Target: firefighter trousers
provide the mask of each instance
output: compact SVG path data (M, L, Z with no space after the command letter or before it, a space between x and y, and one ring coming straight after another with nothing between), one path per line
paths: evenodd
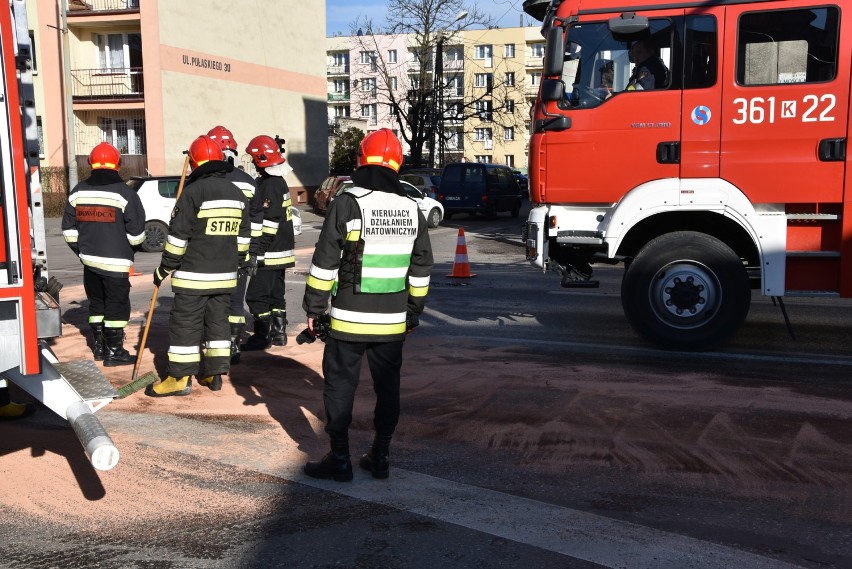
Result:
M130 281L128 276L118 277L106 276L96 272L84 265L83 270L83 279L84 289L89 302L89 324L103 323L106 328L125 328L130 317L131 307L129 296L130 290Z
M269 314L274 311L286 313L285 286L285 269L269 270L259 269L249 282L246 294L246 302L252 315L262 315Z
M229 303L230 293L207 295L192 295L175 293L169 326L168 375L177 378L194 375L201 377L228 373L230 362L230 329L228 321ZM204 347L204 356L202 361L202 343Z
M376 395L373 424L376 433L380 435L392 435L398 422L400 413L400 372L402 364L403 340L388 342L346 342L328 337L325 342L322 366L324 377L324 389L323 396L326 415L326 423L325 430L331 438L340 438L348 435L348 428L351 423L354 399L359 380L362 357L366 354L373 382L373 388Z
M240 271L238 274L237 286L231 291L230 298L229 321L231 325L245 325L245 300L248 277L246 273Z

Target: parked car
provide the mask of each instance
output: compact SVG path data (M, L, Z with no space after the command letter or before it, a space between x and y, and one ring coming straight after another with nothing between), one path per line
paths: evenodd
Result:
M413 169L405 171L400 174L400 180L411 184L428 196L433 199L436 197L441 180L441 170L432 168L424 168L420 169Z
M437 198L444 206L445 218L449 220L454 213L482 214L492 218L499 212L509 211L512 217L518 217L521 206L522 192L514 175L509 167L501 165L465 162L449 164L444 168Z
M417 203L418 207L423 214L427 221L428 227L433 228L438 227L444 216L444 208L441 203L425 194L420 190L408 182L400 181L405 191L406 195L413 198ZM343 183L337 193L338 196L354 186L354 182L350 180Z
M341 176L329 176L323 180L320 186L316 191L314 195L314 208L316 212L323 214L327 211L329 204L342 184L347 181L351 180L351 176Z
M141 247L144 252L158 252L163 250L168 234L168 227L176 199L177 191L180 181L180 176L161 176L159 177L133 177L127 181L127 185L136 191L142 202L146 217L145 229L146 237ZM302 219L298 208L292 207L293 223L295 236L301 234Z

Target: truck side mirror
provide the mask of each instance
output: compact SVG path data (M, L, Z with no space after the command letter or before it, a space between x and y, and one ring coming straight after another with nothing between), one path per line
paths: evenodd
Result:
M541 97L542 101L551 102L558 102L562 101L565 95L565 86L563 81L558 79L543 79L541 87Z
M559 26L553 26L548 31L546 36L545 53L543 64L543 72L544 76L548 76L561 75L564 61L564 53L563 28Z

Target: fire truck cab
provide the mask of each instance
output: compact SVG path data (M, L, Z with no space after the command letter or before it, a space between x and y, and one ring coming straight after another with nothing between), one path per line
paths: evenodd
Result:
M561 273L563 286L591 286L593 263L625 263L621 295L626 317L638 333L661 348L691 350L710 350L734 334L748 313L753 288L768 296L852 297L852 191L846 169L852 40L846 2L754 0L633 3L626 12L624 3L610 0L525 0L524 10L543 21L542 32L546 39L543 79L533 111L529 156L531 211L525 229L526 254L533 266Z

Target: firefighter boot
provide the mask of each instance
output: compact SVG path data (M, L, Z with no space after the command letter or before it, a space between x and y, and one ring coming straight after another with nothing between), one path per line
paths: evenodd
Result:
M167 378L162 380L155 385L151 384L146 387L145 393L147 396L156 397L183 396L189 395L191 391L191 376L185 376L178 378L171 376L167 376Z
M271 319L271 315L267 314L263 316L254 315L254 333L245 343L240 346L240 351L254 351L267 349L271 344L270 337Z
M135 359L123 346L124 336L124 332L123 328L105 328L104 334L106 347L103 360L103 366L110 367L126 365L131 365L135 363Z
M332 478L336 481L342 482L351 481L353 478L353 474L349 451L348 436L342 437L335 437L331 439L331 450L319 461L311 462L307 462L303 469L304 473L313 478L319 478L323 479Z
M223 384L222 375L220 374L216 374L214 375L201 377L197 378L199 383L200 384L209 387L211 391L217 391L221 390Z
M94 337L93 353L94 361L104 361L105 347L104 325L101 321L96 323L91 323L90 325L93 331Z
M286 346L287 342L286 325L287 325L286 312L282 311L272 311L271 321L270 336L272 344L278 346Z
M19 403L11 401L7 387L0 387L0 421L13 420L28 416L35 412L35 406L31 403Z
M230 364L235 365L240 363L240 338L243 328L243 324L232 324L230 326Z
M381 479L386 479L389 475L389 446L391 441L392 435L380 435L376 433L372 446L368 453L362 456L359 462L361 468L371 472L374 478Z

